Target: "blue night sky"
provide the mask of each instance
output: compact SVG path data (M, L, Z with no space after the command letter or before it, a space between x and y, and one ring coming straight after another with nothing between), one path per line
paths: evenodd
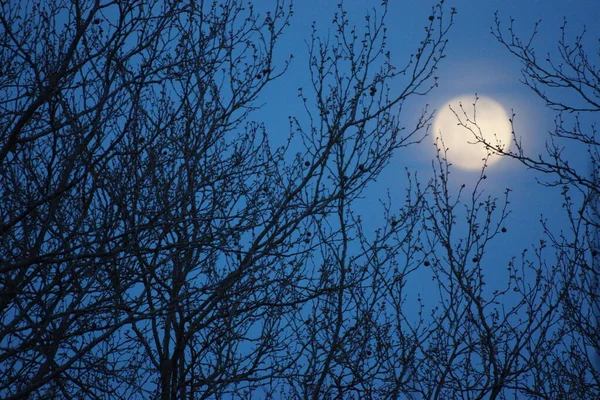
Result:
M515 113L514 126L516 134L532 156L542 153L549 131L553 129L555 113L545 107L545 103L521 82L520 62L501 45L491 33L496 10L502 25L504 34L512 16L516 34L523 38L530 36L537 21L541 21L534 43L538 56L549 52L556 58L561 25L566 17L568 38L573 38L587 28L587 44L596 40L594 28L600 19L600 8L597 0L555 1L529 0L516 1L511 0L446 0L445 5L446 19L452 7L456 8L455 22L451 29L445 58L438 71L439 87L424 97L412 97L405 103L401 117L407 129L413 127L426 104L429 110L438 109L451 99L460 96L486 95L501 103L508 114ZM530 171L513 159L503 159L486 170L487 179L482 186L486 194L502 199L505 189L510 188L510 215L507 221L508 234L496 239L494 249L497 254L487 254L491 276L503 270L511 257L517 257L525 249L537 245L544 235L540 220L543 216L554 229L567 229L559 188L546 188L536 183L536 178L545 179L540 174ZM295 56L286 74L266 88L260 101L265 105L254 114L254 119L265 123L273 144L282 144L289 132L288 115L302 119L306 115L297 93L298 88L310 89L307 54L313 20L319 35L333 34L332 17L339 1L302 0L295 3L291 24L279 44L279 55L282 61L290 55ZM357 213L375 229L383 220L379 200L390 193L396 207L402 206L406 185L406 170L417 172L423 184L432 176L432 161L435 155L431 128L421 143L400 151L380 176L377 183L368 187ZM432 10L433 1L404 1L390 0L387 19L388 45L393 62L402 66L418 46ZM364 14L380 3L364 0L348 0L343 2L348 18L360 28L364 22ZM480 170L461 170L454 167L450 184L455 189L466 183L467 196L481 174ZM566 148L566 154L575 162L585 162L574 149ZM431 290L423 280L423 285L414 288L421 293Z
M439 398L444 398L447 372L464 361L486 370L470 376L468 364L455 380L485 376L486 391L506 390L498 399L523 390L506 384L497 367L492 331L461 336L463 327L469 329L503 316L507 326L499 325L498 358L517 360L505 370L530 382L552 362L520 365L521 352L563 362L565 371L591 353L590 343L578 343L583 350L564 355L561 348L594 335L571 329L564 315L581 307L581 321L597 309L592 283L566 285L562 271L584 271L596 248L582 246L578 257L563 261L560 253L590 231L570 232L570 223L581 218L582 193L572 194L576 210L569 219L561 188L543 183L556 178L534 171L509 156L485 168L462 169L452 164L447 189L462 201L444 203L438 162L434 138L455 130L458 121L432 123L452 98L470 98L464 109L472 112L476 94L501 104L527 157L538 159L555 129L557 112L522 82L521 61L493 36L496 14L507 42L512 18L515 35L526 41L538 27L532 44L539 64L548 58L560 62L559 45L563 23L568 44L586 30L584 45L594 67L600 67L600 0L388 0L386 47L374 64L363 61L379 51L379 35L368 32L375 45L354 58L364 34L365 16L380 17L382 0L343 0L346 17L358 32L349 58L329 48L322 65L324 107L317 109L309 59L311 34L335 42L334 16L341 0L241 0L261 18L218 0L202 2L199 11L189 2L175 3L174 13L154 28L153 16L172 5L164 0L121 17L118 0L86 21L94 41L125 23L133 27L77 69L70 87L58 88L76 56L48 65L42 78L23 73L14 89L4 89L11 131L0 147L6 160L0 180L25 189L32 175L30 190L9 192L15 208L0 212L6 237L0 248L11 258L4 270L16 276L0 280L7 322L0 329L0 362L31 374L13 379L35 395L58 392L67 373L76 391L87 378L106 399L113 381L120 383L115 393L154 392L175 398L189 389L190 397L273 391L313 393L316 399L329 379L340 392L356 384L358 394L390 382L401 390L406 374L408 393L430 374L430 365L448 356L448 371L439 374ZM439 84L425 95L412 94L400 102L415 65L436 65L438 26L446 26L453 15L444 58L419 90ZM267 37L277 31L265 14L293 2L293 14L271 61ZM384 170L353 201L356 192L379 171L380 164L396 146L397 120L404 127L399 136L413 132L426 113L431 123L409 138L416 143L398 149ZM561 159L583 174L591 172L589 154L571 144L564 148ZM389 366L362 382L359 375L373 365L380 353L392 355ZM353 64L367 77L345 79L328 72ZM428 27L435 27L433 52L420 52ZM581 130L595 133L595 115L581 115ZM212 5L218 18L196 25L198 16ZM571 93L549 88L563 103L578 103ZM55 14L52 24L73 22L65 9ZM551 232L564 246L548 246L536 257ZM260 124L264 124L270 150L288 146L284 151L266 152ZM367 110L332 104L341 97ZM19 54L27 74L36 63ZM520 322L540 310L539 324ZM550 372L546 390L564 376ZM8 391L1 386L12 372L0 375L0 398ZM503 221L501 215L507 191L509 216ZM576 115L564 114L565 126L572 127ZM360 171L349 187L347 170ZM406 360L406 372L395 372L397 362ZM585 281L585 273L573 272L569 279ZM264 84L254 104L244 103ZM571 302L568 290L586 295ZM409 65L407 73L380 82ZM326 93L337 78L338 93ZM503 288L490 302L479 300ZM95 366L89 377L82 377L88 364ZM243 35L228 37L240 24ZM586 390L599 390L596 377ZM445 260L459 260L461 272ZM6 54L28 53L18 46ZM436 3L443 1L441 24ZM394 343L380 347L390 333ZM38 122L33 116L47 102ZM455 337L444 327L457 325ZM464 393L477 393L480 382ZM23 146L24 156L10 154ZM19 283L23 296L9 285ZM35 79L32 92L24 82ZM345 135L354 129L359 140ZM357 146L346 154L346 143ZM323 367L321 379L311 379Z

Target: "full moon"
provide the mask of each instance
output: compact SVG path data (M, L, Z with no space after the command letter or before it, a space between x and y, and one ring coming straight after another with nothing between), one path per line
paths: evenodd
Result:
M461 96L448 101L440 108L433 125L435 141L441 137L445 148L449 150L446 155L450 163L462 169L472 170L482 168L485 158L490 154L487 162L488 166L494 164L502 158L486 148L477 138L482 139L495 148L501 148L506 151L511 143L512 135L512 130L508 114L500 103L488 97L481 96L477 98L475 107L475 96Z

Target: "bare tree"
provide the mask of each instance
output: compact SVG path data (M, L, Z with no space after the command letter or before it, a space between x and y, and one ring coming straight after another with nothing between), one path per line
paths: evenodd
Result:
M381 200L382 225L376 228L357 213L357 204L397 152L422 140L432 116L426 108L407 129L399 118L404 102L429 93L437 84L436 71L445 54L446 37L457 10L447 10L441 0L426 17L423 40L400 67L393 65L386 37L387 3L372 10L358 27L339 5L330 36L321 36L316 25L308 44L310 87L301 88L297 99L305 105L305 114L291 116L289 136L282 147L276 147L265 125L252 120L265 87L284 74L291 60L277 54L276 45L292 18L291 4L278 0L260 9L241 1L63 0L52 2L1 3L0 68L0 261L0 395L4 398L275 398L306 399L348 398L470 399L598 397L598 377L589 359L598 330L589 317L594 313L598 262L589 258L592 228L596 230L597 182L567 165L524 157L525 152L506 153L539 170L559 174L568 201L571 188L581 190L583 202L565 201L572 218L574 236L555 237L556 263L547 262L547 244L507 261L506 281L499 286L487 283L485 269L499 266L487 253L506 228L509 189L503 201L484 195L485 167L473 188L452 182L441 141L431 180L424 183L408 170L406 195L399 207L392 196ZM411 285L423 279L433 280L437 292L414 295ZM565 139L577 139L576 132L558 131ZM595 150L597 142L582 142Z
M382 244L399 234L401 227L410 233L415 204L409 204L393 230L389 230L361 255L368 261L357 267L347 251L354 240L351 206L397 150L419 140L417 133L431 117L425 113L411 130L403 134L397 114L406 98L427 93L436 85L434 72L444 52L449 21L438 4L432 11L421 46L402 68L394 69L387 51L383 18L373 14L360 37L351 28L342 8L336 16L337 32L332 46L314 36L309 54L314 93L300 95L307 105L308 119L293 119L289 145L272 150L264 125L250 121L262 88L286 71L287 62L275 57L275 46L290 17L292 9L282 1L273 2L271 10L255 11L251 2L113 1L64 0L53 2L2 3L0 53L0 117L1 257L0 392L4 398L198 398L273 396L277 393L316 398L374 389L341 388L336 361L343 346L355 346L354 360L358 363L360 340L345 330L348 313L356 312L356 330L365 326L379 292L362 290L365 281L378 278L379 253L391 251ZM401 91L389 90L388 81L407 77ZM305 314L328 326L304 328ZM294 135L305 145L291 158ZM373 332L365 331L365 340L373 340ZM369 375L359 385L369 385Z
M514 18L506 29L502 29L501 20L497 13L492 33L511 54L522 62L522 82L543 100L550 109L556 111L555 126L549 134L545 154L531 154L520 141L518 116L513 114L511 119L514 134L512 150L485 140L475 121L469 120L468 113L456 112L459 122L493 153L516 159L527 167L543 174L540 183L551 188L560 188L563 199L563 207L570 223L564 231L556 232L544 222L546 238L537 248L534 261L542 277L551 273L549 282L553 288L551 296L558 299L555 305L559 318L551 330L554 346L550 346L536 362L526 392L533 398L597 398L600 394L600 370L597 365L600 352L600 327L598 323L600 312L600 270L598 266L598 197L600 193L597 174L600 167L600 148L595 123L600 107L599 71L586 44L585 29L573 39L569 39L566 20L561 27L557 54L536 52L535 38L538 33L539 21L535 26L531 35L523 40L514 32ZM576 159L569 157L570 152L579 153ZM553 250L550 255L547 247Z
M497 15L494 35L507 49L523 63L523 82L545 101L549 108L556 111L555 127L546 146L547 154L534 157L529 156L519 143L515 151L507 154L529 167L550 175L551 179L546 185L561 187L566 211L570 221L570 232L561 233L549 232L550 241L556 249L558 262L560 266L558 291L563 298L562 307L564 315L562 323L565 334L562 345L570 350L565 352L559 347L553 359L554 375L558 377L554 390L565 395L576 395L581 398L594 398L600 396L600 369L597 364L600 353L600 326L598 320L600 313L600 271L598 264L597 234L600 228L598 217L598 197L600 193L598 182L598 172L600 168L600 144L595 126L597 114L600 110L600 93L599 70L592 57L599 56L598 49L595 54L589 52L584 29L574 39L569 39L566 20L561 27L557 55L547 54L542 60L536 55L533 45L539 23L535 26L531 35L526 41L521 40L513 31L511 20L508 40L503 35ZM582 166L565 153L564 148L577 150L587 159L588 165Z

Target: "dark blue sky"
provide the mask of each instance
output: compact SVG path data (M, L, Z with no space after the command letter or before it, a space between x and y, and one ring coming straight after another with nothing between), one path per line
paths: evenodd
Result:
M553 1L543 0L445 0L446 17L452 7L456 7L455 24L451 31L445 59L438 70L440 87L425 97L415 97L406 103L401 117L407 127L413 127L421 110L427 103L431 109L442 107L444 103L457 96L478 94L488 96L501 103L508 113L515 112L515 131L532 155L542 152L549 131L553 129L555 113L547 109L543 101L521 82L520 63L491 34L496 10L505 29L513 16L515 32L523 38L531 35L535 22L542 21L534 44L539 55L549 53L557 58L557 45L563 18L568 20L568 36L574 38L587 26L587 42L594 51L597 39L597 23L600 19L600 4L597 0ZM549 219L551 226L558 230L567 228L559 189L544 188L536 183L537 174L527 170L515 160L505 159L489 168L483 187L490 195L501 197L506 188L512 189L510 209L512 213L507 222L508 234L496 241L496 254L489 254L490 268L503 270L510 257L519 255L524 248L538 244L543 235L540 220L542 214ZM279 54L282 58L293 53L294 58L287 74L268 88L261 100L266 104L255 116L258 121L264 121L274 141L287 137L289 115L301 118L305 115L300 99L296 96L298 87L310 88L307 57L312 21L316 21L318 33L323 36L334 29L331 23L338 1L304 0L295 3L295 12L290 25L279 46ZM420 145L400 152L383 173L376 184L369 187L358 211L366 221L382 222L378 199L384 197L388 188L398 207L402 206L405 186L405 168L418 172L424 183L432 174L431 163L435 153L431 134ZM387 21L389 44L393 61L402 65L420 44L434 1L404 1L390 0ZM350 20L358 26L363 26L365 12L380 3L369 0L345 0L344 6ZM452 184L457 188L463 183L472 189L481 171L465 171L454 168ZM565 154L580 162L586 161L568 148Z
M515 112L515 131L532 155L542 152L549 130L553 130L555 114L531 90L521 83L521 64L491 34L496 10L505 29L513 16L515 32L523 37L529 37L537 20L542 20L534 43L538 54L550 53L556 57L561 23L567 18L568 36L574 38L587 26L587 42L593 45L597 37L596 23L600 20L600 3L596 0L554 1L543 0L448 0L444 3L447 18L452 7L456 7L455 23L450 33L447 57L438 69L440 87L425 97L414 97L406 103L401 117L408 128L413 127L424 105L437 109L456 96L478 94L488 96L501 103L508 113ZM489 168L483 187L488 194L501 198L506 188L511 188L510 208L511 214L507 222L508 233L496 240L493 253L487 255L491 275L501 278L511 257L518 257L524 248L532 248L544 237L540 219L544 216L554 230L568 229L559 189L544 188L535 182L540 175L527 170L515 160L504 159ZM332 19L338 1L304 0L296 2L291 23L279 46L279 55L283 58L293 53L294 58L287 74L268 88L262 100L266 105L254 117L264 122L274 141L288 137L288 115L303 119L304 109L296 91L299 87L310 88L307 56L312 22L316 21L318 33L323 37L333 30ZM373 222L373 230L383 220L379 200L389 190L397 207L402 207L406 183L405 168L417 172L424 182L432 176L431 163L435 152L431 133L421 144L400 152L379 178L377 183L369 187L357 212L363 216L363 221ZM387 21L389 45L393 61L402 65L420 44L434 1L404 1L390 0ZM366 11L379 3L368 0L345 0L344 6L350 20L362 27ZM452 185L457 188L463 183L471 190L481 171L466 171L454 168ZM434 289L423 278L423 284L414 286L421 293ZM574 150L567 149L566 154L575 161L586 162Z

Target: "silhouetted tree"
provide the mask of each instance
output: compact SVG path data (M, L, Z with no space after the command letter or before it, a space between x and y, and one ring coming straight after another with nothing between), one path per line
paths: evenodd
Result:
M550 179L545 185L561 187L566 211L570 222L569 232L548 232L551 244L555 248L558 268L555 280L556 291L562 298L561 308L564 316L561 320L561 329L564 333L561 344L556 349L552 358L552 376L556 379L550 386L554 392L566 397L593 398L600 396L600 369L597 364L600 353L600 327L597 323L600 312L600 277L598 245L597 241L600 224L598 217L598 198L600 191L598 176L600 169L600 144L595 125L600 108L600 92L599 69L592 59L600 55L597 48L594 53L589 52L584 30L577 36L569 40L566 20L561 27L557 55L549 54L540 58L536 53L533 45L539 23L535 26L531 35L526 41L519 38L513 31L513 20L509 28L509 38L504 37L497 15L494 35L507 49L523 63L522 75L524 84L533 90L556 114L554 130L550 132L545 155L532 156L517 142L516 151L506 153L529 167L549 175ZM577 159L571 159L565 149L573 150L578 153Z
M555 125L546 143L545 154L533 154L521 143L518 116L513 114L512 118L514 137L512 148L504 148L486 141L478 128L469 128L463 116L458 116L461 124L472 132L476 140L486 145L491 152L515 159L527 167L543 174L540 183L551 188L556 187L561 189L563 204L570 225L563 231L558 232L543 221L546 237L537 249L536 260L530 261L536 264L541 277L548 276L552 290L547 297L556 299L555 304L544 312L558 315L557 323L547 332L551 337L534 366L524 392L532 398L598 398L600 394L600 367L597 362L600 351L600 277L598 239L600 227L598 212L600 189L598 174L600 170L600 144L595 125L600 107L600 91L599 70L592 57L600 54L589 52L584 31L573 39L569 39L566 20L561 27L557 54L543 53L535 47L535 38L538 33L539 21L535 26L530 37L523 39L515 33L512 17L508 28L503 29L497 13L492 33L507 50L522 63L522 82L544 101L548 107L556 112Z
M587 260L589 241L554 244L565 254L553 268L529 257L510 259L504 286L486 285L485 270L499 266L487 253L496 237L504 233L509 204L483 194L484 172L472 188L454 189L443 145L439 146L431 180L423 184L408 170L406 196L400 207L392 196L381 201L382 222L363 220L356 206L397 151L421 141L432 116L426 109L407 130L399 117L405 101L426 94L438 84L435 72L445 55L446 37L456 10L447 11L440 1L424 19L424 36L414 53L398 68L386 46L387 2L369 13L363 25L356 27L340 4L334 16L332 34L323 38L314 26L308 52L310 85L297 94L307 112L290 117L290 132L280 148L264 124L252 121L264 88L285 73L290 60L277 55L276 46L292 16L291 4L277 0L259 10L241 1L60 0L52 2L2 3L0 18L0 293L0 395L4 398L144 398L170 399L233 398L371 398L490 399L518 396L557 398L569 388L574 398L586 398L598 392L585 359L585 347L568 352L580 337L590 341L591 286L583 275L567 274L574 261ZM411 286L424 279L433 280L437 292L415 295ZM572 214L588 230L592 214ZM568 187L588 187L575 179ZM581 371L586 380L574 380Z
M287 61L275 57L274 48L291 15L291 7L280 0L260 12L242 1L106 1L62 0L54 2L3 2L0 17L0 117L1 257L0 392L4 398L186 398L273 396L279 389L317 398L331 393L335 358L345 335L341 321L353 317L343 301L375 274L368 263L356 268L346 249L353 244L351 205L389 161L394 151L418 140L414 134L425 126L430 115L424 114L411 131L402 134L398 113L404 101L414 95L425 94L435 85L434 72L444 52L448 25L439 5L434 8L419 49L400 70L391 66L382 18L373 14L360 37L351 27L342 8L335 16L336 32L329 42L314 34L309 56L313 90L300 96L307 105L308 119L292 119L289 144L272 150L264 125L250 121L262 89L286 70ZM306 341L311 328L298 325L311 312L326 325ZM389 90L388 81L405 77L402 90ZM409 214L395 232L411 222Z

